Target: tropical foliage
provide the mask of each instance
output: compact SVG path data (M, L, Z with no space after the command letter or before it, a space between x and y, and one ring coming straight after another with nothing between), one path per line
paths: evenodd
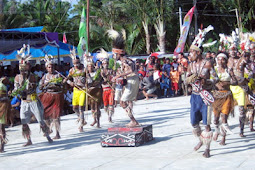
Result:
M182 18L193 5L193 1L189 0L98 0L94 0L90 2L90 51L96 51L102 48L109 51L111 50L111 41L107 36L106 31L110 29L115 29L119 31L124 28L126 31L126 50L129 55L149 53L155 51L173 52L179 37L179 21L178 8L182 7ZM80 16L83 6L86 7L86 0L79 0L76 5L71 6L70 1L52 0L25 0L21 1L15 0L0 0L0 29L16 28L21 27L44 26L48 32L59 32L59 40L65 31L67 38L69 44L77 45L79 40L78 33L80 20ZM214 32L209 34L209 38L217 39L219 33L224 33L228 34L235 28L239 26L243 31L254 31L255 27L255 0L208 0L199 0L196 6L197 8L198 28L208 26L210 23L215 28ZM194 17L187 42L190 43L194 37ZM235 9L237 9L240 24L238 26Z

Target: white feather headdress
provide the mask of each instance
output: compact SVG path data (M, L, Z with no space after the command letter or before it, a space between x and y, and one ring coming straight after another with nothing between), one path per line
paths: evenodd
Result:
M43 60L45 61L45 65L46 67L50 64L54 64L54 60L52 59L54 59L52 55L48 55L46 53L45 56Z
M77 56L75 47L74 46L72 50L70 50L70 56L72 59L73 60L79 59Z
M101 61L105 60L106 58L108 60L110 55L102 48L101 48L99 53L97 54L97 58Z
M193 45L194 45L200 48L201 47L204 40L205 36L209 31L214 30L214 27L210 25L208 27L202 30L200 29L198 30L199 32L195 38L192 44Z

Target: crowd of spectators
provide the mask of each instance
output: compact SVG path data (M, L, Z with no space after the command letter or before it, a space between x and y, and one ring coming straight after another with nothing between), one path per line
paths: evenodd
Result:
M137 59L136 64L140 81L140 92L138 96L138 99L146 98L144 99L147 100L150 98L156 99L159 98L163 98L174 97L182 95L189 95L188 91L190 88L185 83L187 69L189 62L188 58L186 58L182 52L178 56L174 56L170 58L158 58L154 56L150 56L147 60L143 60Z

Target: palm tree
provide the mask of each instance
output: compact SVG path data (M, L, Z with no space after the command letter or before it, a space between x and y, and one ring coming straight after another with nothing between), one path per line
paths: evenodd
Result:
M26 18L19 14L23 11L19 8L19 3L15 2L16 1L12 1L6 2L8 1L3 1L0 3L4 3L3 13L2 14L0 18L0 29L4 29L15 28L26 26L25 22L26 20Z
M149 1L130 0L129 0L126 0L126 3L130 5L129 7L131 12L130 13L131 13L130 17L134 20L139 22L143 24L142 25L145 35L146 49L146 53L149 54L151 53L150 34L150 22L149 22L151 19L149 14L148 16L148 11L152 10L151 9L151 5L150 7L151 2ZM136 10L134 11L136 12L132 12L132 11ZM135 14L137 15L134 15Z
M144 46L144 42L142 38L140 36L140 30L137 24L129 24L126 28L127 33L126 46L126 52L130 55L138 54L143 50Z

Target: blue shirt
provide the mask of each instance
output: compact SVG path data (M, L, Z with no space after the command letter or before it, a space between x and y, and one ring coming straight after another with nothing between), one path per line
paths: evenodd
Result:
M16 96L12 99L11 104L12 105L13 105L19 102L21 103L21 100ZM17 110L20 110L20 106L14 108Z

